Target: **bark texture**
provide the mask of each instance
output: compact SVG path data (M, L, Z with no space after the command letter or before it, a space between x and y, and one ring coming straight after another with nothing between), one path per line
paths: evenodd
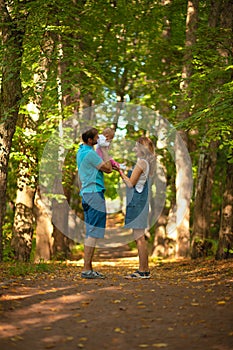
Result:
M22 58L22 45L24 32L25 28L26 18L22 17L23 15L19 13L17 18L13 20L8 12L7 8L4 1L0 1L1 38L3 47L4 47L1 65L1 80L0 103L0 262L2 259L2 240L6 203L6 190L7 186L8 164L12 141L18 117L19 106L22 94L21 87L20 70Z

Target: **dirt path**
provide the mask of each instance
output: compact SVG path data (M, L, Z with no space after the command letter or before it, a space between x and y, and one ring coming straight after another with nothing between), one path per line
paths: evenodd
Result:
M39 273L35 275L29 275L25 278L18 278L1 283L0 312L0 350L16 349L35 350L53 349L58 350L73 350L77 349L96 350L130 350L163 348L169 350L179 350L183 349L196 350L233 350L233 262L229 261L220 262L212 261L192 261L168 262L157 264L151 263L151 271L153 276L150 280L136 281L124 279L124 274L137 268L137 259L129 252L125 252L125 257L120 258L112 251L98 253L95 266L100 271L107 274L108 278L104 280L81 280L80 275L82 261L78 261L75 265L71 264L64 268L58 267L54 273Z

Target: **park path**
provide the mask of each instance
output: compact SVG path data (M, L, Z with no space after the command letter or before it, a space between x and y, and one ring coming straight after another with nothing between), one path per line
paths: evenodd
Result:
M183 349L196 350L233 350L233 261L217 262L213 260L205 261L191 261L187 260L177 261L151 262L152 279L148 280L133 281L124 279L124 275L137 267L137 258L136 253L123 248L102 250L97 251L94 266L109 276L104 280L83 280L79 277L82 266L82 260L69 262L64 266L58 264L56 269L51 273L43 272L16 279L1 286L0 307L0 350L42 350L46 349L65 350L85 349L90 350L119 350L156 349L179 350Z

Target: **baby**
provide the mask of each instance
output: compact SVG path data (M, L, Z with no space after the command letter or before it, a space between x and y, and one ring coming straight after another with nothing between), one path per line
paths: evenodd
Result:
M113 139L115 134L115 130L109 127L108 127L104 129L102 134L100 134L97 143L96 151L98 155L102 158L103 158L103 154L101 148L102 147L109 147ZM111 157L110 161L112 165L113 168L117 169L122 168L122 166L124 165L120 164L113 159Z

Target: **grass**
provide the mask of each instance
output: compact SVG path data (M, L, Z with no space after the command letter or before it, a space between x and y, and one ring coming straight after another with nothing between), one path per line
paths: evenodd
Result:
M48 272L54 272L57 267L56 267L54 263L49 263L41 262L37 264L29 262L28 263L24 262L2 262L0 266L0 273L1 279L7 279L21 276L25 276L33 274Z

